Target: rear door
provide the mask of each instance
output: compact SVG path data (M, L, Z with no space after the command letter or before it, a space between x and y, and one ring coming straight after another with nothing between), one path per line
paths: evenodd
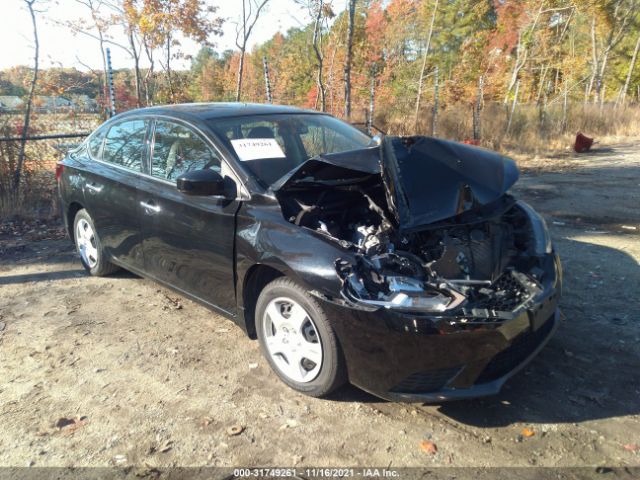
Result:
M188 171L206 168L214 169L224 176L228 171L219 153L212 143L188 124L176 121L159 119L155 123L148 175L141 179L139 198L141 212L145 271L151 276L191 295L230 314L235 314L234 268L234 250L235 216L240 203L236 200L217 197L198 197L185 195L178 191L175 183L178 176Z
M84 190L85 206L93 219L101 242L107 254L124 265L140 270L144 267L141 230L139 218L140 211L137 199L137 189L147 149L147 141L149 121L144 119L129 119L114 123L94 138L90 139L89 147L92 158L97 161L92 162L92 167L84 175Z

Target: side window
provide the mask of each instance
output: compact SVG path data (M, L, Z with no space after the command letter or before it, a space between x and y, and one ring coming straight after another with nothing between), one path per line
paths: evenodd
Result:
M104 145L103 152L103 160L107 162L122 166L137 171L142 171L142 165L145 148L145 139L147 122L143 120L132 120L114 124L108 131Z
M92 157L98 159L100 158L100 151L105 135L106 129L103 127L96 131L93 135L88 141L88 145L89 151Z
M218 172L221 170L221 162L219 157L205 142L197 133L182 125L164 121L157 121L155 131L152 159L152 176L170 180L175 180L182 174L189 171L210 168Z

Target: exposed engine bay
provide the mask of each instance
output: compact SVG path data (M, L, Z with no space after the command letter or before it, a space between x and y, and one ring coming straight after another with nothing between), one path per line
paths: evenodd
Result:
M418 227L404 228L391 204L395 202L388 192L399 188L389 187L384 174L364 172L351 178L333 179L310 179L309 174L277 192L285 219L299 226L310 229L338 243L354 254L336 260L336 270L343 283L342 295L347 302L364 309L391 308L408 312L454 316L459 318L496 321L512 318L543 290L541 282L544 271L538 265L540 256L551 251L548 234L541 218L527 205L502 192L484 203L469 201L467 207L458 209L455 215ZM463 184L459 189L464 199L467 187Z

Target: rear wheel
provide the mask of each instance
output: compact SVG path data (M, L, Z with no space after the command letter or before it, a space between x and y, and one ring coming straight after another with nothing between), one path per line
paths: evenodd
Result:
M102 248L98 235L91 217L85 209L82 209L77 212L74 222L74 236L75 244L83 266L91 275L98 276L105 276L118 270L119 268L107 260Z
M311 396L319 397L327 395L346 382L344 359L334 332L318 302L306 293L304 289L287 278L278 278L266 286L259 296L256 307L256 329L263 353L274 371L285 383L296 390Z

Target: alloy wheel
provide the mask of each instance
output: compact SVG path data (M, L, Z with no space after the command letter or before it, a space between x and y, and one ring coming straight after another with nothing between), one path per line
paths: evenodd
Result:
M89 222L82 217L77 223L76 232L76 244L83 261L91 268L95 267L98 262L98 251L96 241L96 237L93 229Z

